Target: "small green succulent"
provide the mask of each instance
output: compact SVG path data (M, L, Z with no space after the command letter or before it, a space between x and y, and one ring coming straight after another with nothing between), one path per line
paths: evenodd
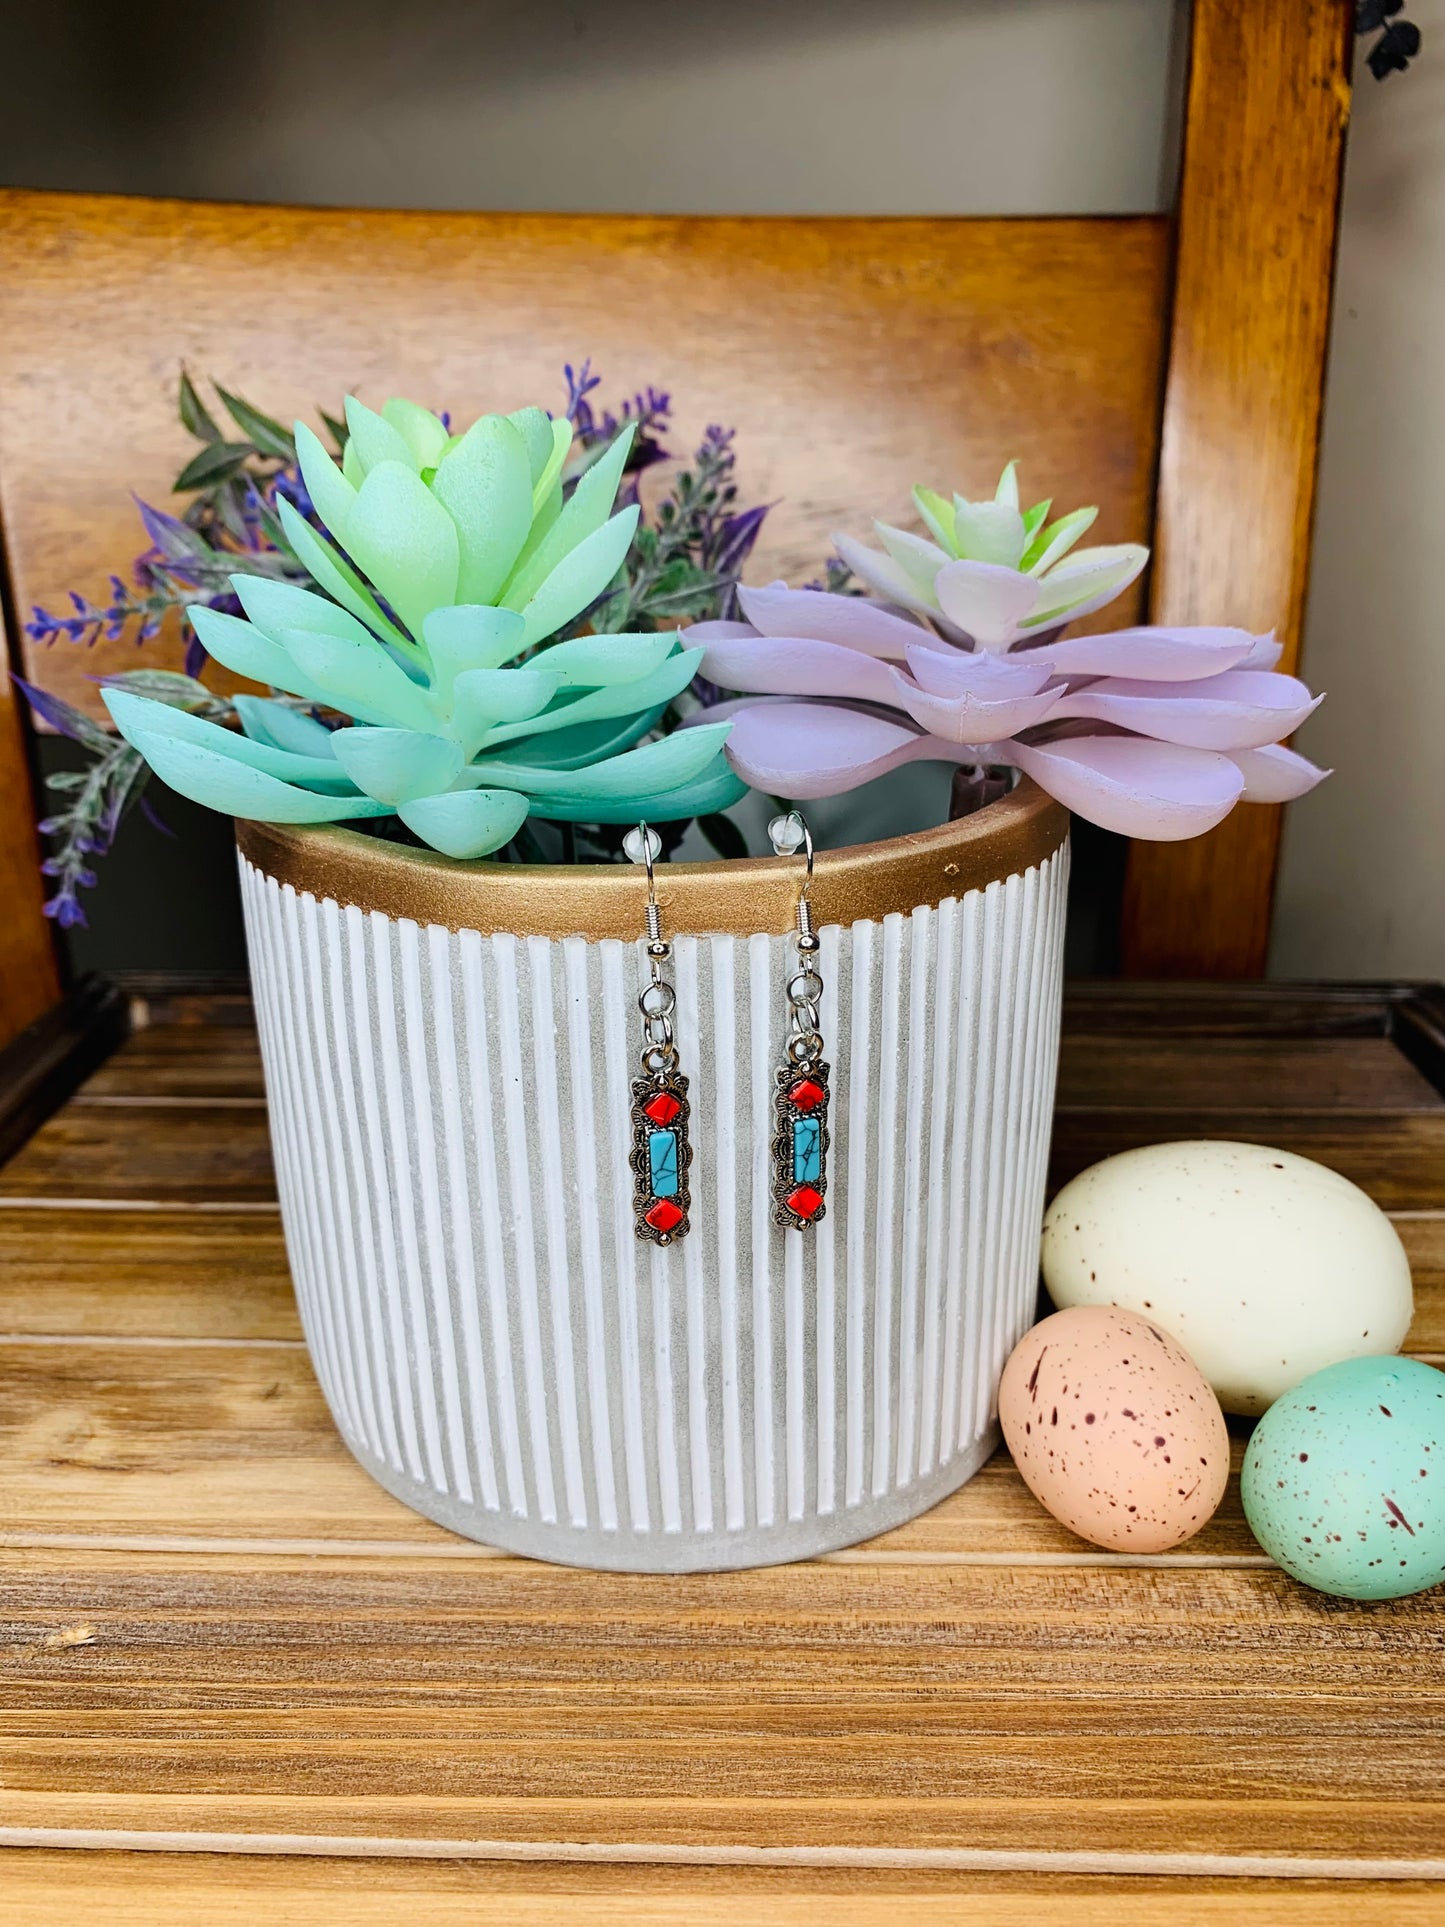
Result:
M721 754L730 723L694 727L643 743L694 676L704 651L680 649L676 633L583 635L541 646L592 606L615 578L637 529L637 506L612 513L632 432L626 428L567 493L562 482L573 428L535 408L481 418L459 436L428 410L394 399L379 414L348 398L346 451L339 468L305 424L295 426L301 475L331 544L285 499L277 499L286 541L324 595L258 574L231 577L245 619L197 604L188 614L210 655L235 673L352 721L335 730L288 702L238 696L241 733L136 693L108 687L104 697L120 732L174 790L233 816L298 824L396 815L422 841L452 858L480 857L511 841L529 814L568 822L666 821L725 809L745 792Z

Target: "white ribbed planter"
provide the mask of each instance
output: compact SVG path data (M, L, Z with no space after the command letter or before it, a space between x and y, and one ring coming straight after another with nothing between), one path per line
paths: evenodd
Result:
M658 885L675 938L678 1040L693 1102L692 1234L666 1250L636 1240L629 1155L642 942L466 928L452 901L485 903L488 876L348 833L242 828L242 887L286 1240L311 1357L348 1446L379 1483L420 1512L478 1540L551 1560L616 1569L674 1571L769 1564L851 1544L915 1516L968 1479L993 1449L995 1385L1009 1351L1032 1319L1056 1058L1067 859L1062 814L1034 791L939 832L819 861L819 912L885 891L901 850L942 879L1000 875L907 912L823 923L824 1026L834 1085L828 1214L808 1233L772 1223L769 1149L796 865L758 863L661 869ZM764 874L744 899L778 934L707 934L710 871ZM572 876L490 869L499 899L527 887L543 928L556 924ZM606 871L586 885L611 925L641 930L640 878Z

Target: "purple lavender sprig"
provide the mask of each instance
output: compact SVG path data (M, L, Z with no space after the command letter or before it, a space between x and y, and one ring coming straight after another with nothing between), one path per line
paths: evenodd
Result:
M142 794L150 773L138 752L63 699L15 677L36 716L87 751L93 760L81 770L53 772L44 779L47 791L66 800L63 806L42 819L37 828L52 841L51 854L41 863L42 874L57 885L43 909L62 929L87 924L79 893L97 882L92 861L108 854L123 819L136 804L145 809ZM135 671L104 679L216 721L231 720L236 712L228 699L217 697L191 678L164 671Z
M639 527L623 582L595 617L596 624L617 632L732 615L740 572L759 535L768 507L738 510L733 430L709 425L689 467L681 470L657 508L655 520Z
M131 585L113 573L105 603L71 590L69 614L56 614L37 604L24 628L29 640L50 647L60 640L87 647L131 633L138 648L156 638L168 613L200 603L236 615L241 608L228 580L237 567L314 588L315 584L285 546L275 502L284 495L310 520L315 516L297 465L293 438L272 417L218 386L216 391L244 440L227 440L184 370L178 388L178 418L201 446L176 477L174 490L192 497L179 517L136 498L136 507L150 545L133 561ZM86 924L78 892L96 882L91 860L108 853L123 817L137 804L149 814L142 795L150 774L144 761L125 742L58 697L21 682L36 718L83 746L94 760L82 771L57 772L45 780L48 789L69 800L38 826L53 844L41 870L58 884L44 909L63 929ZM224 722L236 713L228 701L213 696L196 681L209 658L193 631L187 637L184 676L142 669L105 679ZM345 426L323 416L338 446L345 442Z
M601 377L593 374L590 357L575 368L570 362L563 367L568 390L565 412L576 433L577 453L567 471L566 481L574 482L606 449L625 425L635 425L634 439L627 460L624 485L617 498L620 506L637 500L637 477L646 469L673 458L663 438L669 433L672 404L670 393L650 385L622 401L617 412L607 407L599 413L588 399L601 384Z
M104 604L96 604L78 592L70 591L71 614L54 614L38 604L33 607L30 619L24 625L24 632L31 641L48 646L63 640L91 647L102 639L118 641L132 622L136 623L136 639L139 644L151 640L158 633L161 619L171 600L162 594L143 592L139 580L135 587L128 586L117 574L110 577L110 600Z
M118 574L110 577L110 600L99 604L72 589L70 614L56 614L37 604L24 627L29 640L48 647L61 640L89 647L101 640L120 640L129 630L138 647L155 639L168 612L201 603L235 612L228 576L238 567L307 585L311 579L280 541L274 501L284 495L309 517L313 513L297 466L293 439L279 424L239 396L216 389L245 441L228 441L184 371L178 390L178 417L202 446L177 476L173 489L193 496L181 516L172 515L136 497L136 506L150 546L133 561L130 586ZM187 643L186 673L198 674L207 657L193 636Z
M601 387L602 377L593 373L589 356L575 368L571 363L564 364L563 372L568 391L565 406L565 417L572 422L579 435L590 435L593 431L594 415L587 397Z

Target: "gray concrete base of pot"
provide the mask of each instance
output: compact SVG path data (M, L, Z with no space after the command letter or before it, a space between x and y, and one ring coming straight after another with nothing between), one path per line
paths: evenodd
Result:
M654 1574L736 1570L793 1562L855 1545L907 1523L966 1484L997 1449L998 1431L992 1425L983 1436L924 1479L825 1515L810 1511L798 1518L710 1533L636 1530L625 1520L612 1529L540 1523L483 1511L397 1473L394 1468L350 1449L374 1479L409 1508L458 1533L514 1555L595 1570Z

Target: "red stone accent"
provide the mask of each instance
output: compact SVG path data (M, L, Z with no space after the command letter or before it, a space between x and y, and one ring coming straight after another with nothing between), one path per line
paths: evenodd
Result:
M682 1209L670 1199L660 1199L654 1203L645 1214L645 1221L654 1229L664 1234L671 1232L681 1223L685 1215Z
M683 1109L680 1101L672 1094L664 1090L657 1093L643 1105L643 1112L657 1127L664 1127L670 1125Z
M797 1187L788 1195L786 1202L789 1209L796 1215L807 1220L814 1218L822 1207L824 1200L823 1195L811 1185L804 1184Z
M826 1101L826 1090L811 1078L804 1078L788 1090L788 1101L798 1110L805 1113L812 1112Z

